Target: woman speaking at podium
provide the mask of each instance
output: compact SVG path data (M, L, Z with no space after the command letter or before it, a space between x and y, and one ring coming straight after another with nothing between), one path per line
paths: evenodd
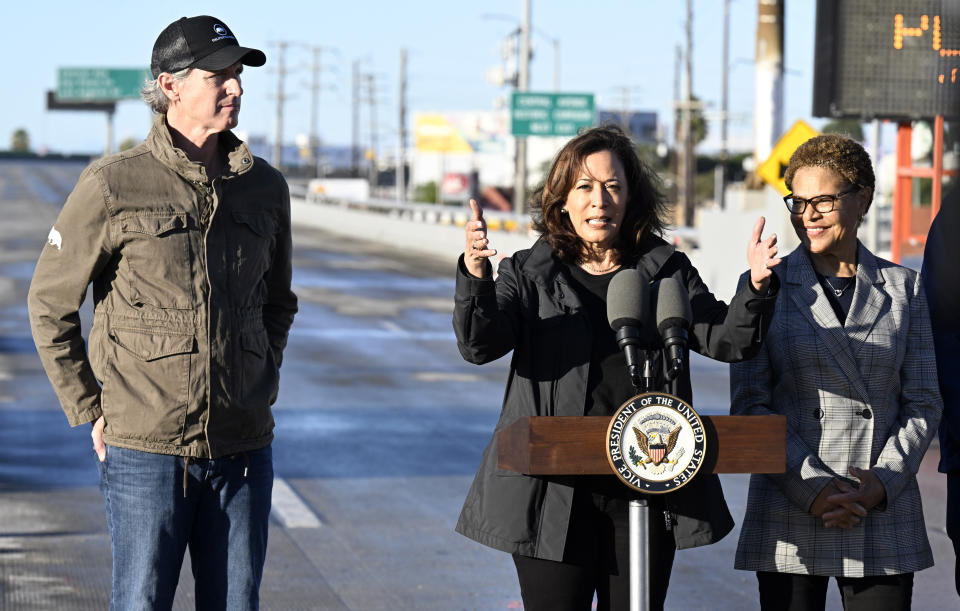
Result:
M775 301L776 288L770 268L777 264L775 235L761 241L763 219L758 220L748 245L749 279L728 306L712 296L687 257L662 239L668 211L654 172L639 159L629 138L613 126L587 130L566 144L558 154L532 203L534 228L542 234L533 246L501 261L495 281L488 258L494 256L479 206L472 201L473 217L466 225L465 251L458 264L453 322L461 355L479 365L513 353L500 419L459 517L456 531L481 543L514 555L525 610L589 610L595 592L601 610L629 608L628 501L634 493L614 476L537 477L499 470L496 432L523 416L609 416L635 392L606 314L606 288L616 271L633 266L650 282L675 277L688 291L692 316L688 348L724 362L737 361L757 353ZM703 473L689 485L666 496L650 496L650 601L655 610L663 607L675 550L714 543L729 532L733 525L717 476ZM689 403L692 393L687 367L670 385L659 374L654 390L671 391ZM641 328L643 349L657 352L664 346L652 323Z
M786 186L793 191L784 198L801 245L786 257L777 271L783 286L763 348L757 356L731 367L731 411L736 414L784 414L787 419L787 471L781 475L753 475L735 563L737 569L756 571L762 610L823 610L830 576L836 577L845 609L877 611L910 609L914 572L933 565L916 477L923 455L936 432L942 410L927 303L918 273L876 257L857 240L857 230L871 204L875 180L869 156L858 142L830 133L808 140L793 153L785 173Z

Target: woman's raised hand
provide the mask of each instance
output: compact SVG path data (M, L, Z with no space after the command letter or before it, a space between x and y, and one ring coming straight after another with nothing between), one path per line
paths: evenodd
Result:
M485 260L490 257L496 255L497 251L489 248L486 224L483 218L482 210L475 200L471 198L470 203L472 214L465 226L465 244L464 261L467 272L476 277L483 277L485 270Z
M765 225L765 218L761 216L755 223L747 249L747 256L750 267L752 286L759 294L766 294L773 271L769 270L780 263L781 259L776 257L778 251L776 233L761 241L763 229Z

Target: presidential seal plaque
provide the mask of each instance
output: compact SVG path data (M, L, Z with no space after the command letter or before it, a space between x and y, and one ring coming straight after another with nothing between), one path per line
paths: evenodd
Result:
M664 393L650 392L634 396L622 405L611 419L606 436L606 456L616 475L629 487L642 492L654 494L669 493L687 484L698 472L705 458L706 436L702 420L691 406L678 397Z

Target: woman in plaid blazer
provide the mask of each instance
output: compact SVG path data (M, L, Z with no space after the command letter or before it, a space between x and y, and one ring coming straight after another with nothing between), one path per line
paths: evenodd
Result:
M838 135L822 135L805 142L792 156L784 178L792 193L784 198L801 245L776 268L782 287L764 346L755 358L731 366L731 414L784 414L787 418L787 466L783 475L753 475L734 567L757 572L762 610L823 610L830 575L837 580L846 609L909 610L914 572L934 564L926 533L916 473L937 427L942 410L926 299L918 273L876 257L857 240L856 231L870 205L875 181L869 156L857 142Z

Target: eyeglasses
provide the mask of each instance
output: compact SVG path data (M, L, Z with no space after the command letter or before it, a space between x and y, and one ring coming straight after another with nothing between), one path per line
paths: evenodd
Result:
M846 190L833 195L822 195L808 199L801 198L791 194L784 197L783 199L790 213L796 215L803 214L808 204L812 206L815 211L821 214L825 214L834 210L836 201L844 196L858 191L862 187L855 185Z

